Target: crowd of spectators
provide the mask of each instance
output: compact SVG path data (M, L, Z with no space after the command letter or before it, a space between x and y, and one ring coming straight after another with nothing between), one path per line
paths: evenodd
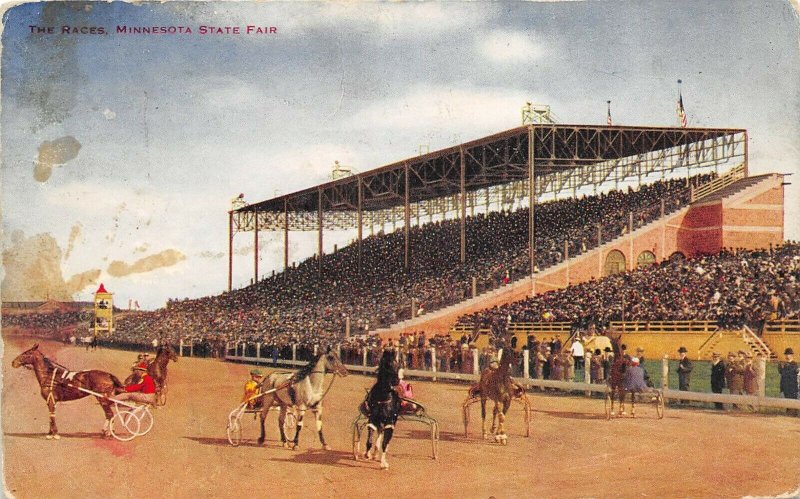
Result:
M510 322L570 322L576 330L606 329L611 321L706 320L716 322L722 329L735 329L747 325L759 334L767 320L799 318L800 309L800 244L788 242L781 246L758 250L724 250L718 255L700 257L689 260L667 260L659 264L575 285L462 317L459 322L492 330L501 335Z
M307 259L296 267L247 287L217 296L171 302L164 309L127 315L116 322L117 333L132 339L161 337L174 342L187 337L198 339L216 337L262 343L266 345L313 344L323 345L339 342L344 336L347 317L353 336L409 318L412 313L412 299L419 311L430 311L471 297L473 276L478 280L479 289L493 288L529 273L528 232L529 208L511 212L502 211L476 215L466 219L466 263L460 263L459 220L437 221L409 229L410 263L408 271L403 268L405 237L403 231L369 236L362 241L362 265L359 273L357 247L355 243L323 257L323 274L319 276L317 256ZM668 211L688 202L686 178L660 181L632 189L539 204L535 209L537 257L536 266L541 270L564 260L565 240L571 257L597 245L599 231L605 241L631 230L629 213L634 213L634 228L648 222L660 209L661 200L665 198ZM712 175L692 177L691 183L707 182Z

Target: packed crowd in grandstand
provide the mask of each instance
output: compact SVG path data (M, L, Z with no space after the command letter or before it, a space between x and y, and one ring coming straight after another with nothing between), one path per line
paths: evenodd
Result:
M326 344L343 338L346 317L350 317L351 333L357 334L410 317L412 298L425 310L432 310L470 297L473 276L480 280L483 289L499 286L506 280L526 275L530 266L527 248L529 210L525 208L512 212L497 212L469 217L466 224L466 263L460 264L458 238L460 223L456 220L438 221L410 229L411 258L408 273L403 268L404 235L402 231L368 237L362 243L362 271L358 272L355 243L323 258L323 276L319 278L317 258L310 258L287 272L263 280L254 285L218 296L171 302L164 310L127 316L117 322L117 333L131 338L161 336L173 340L190 335L202 337L223 335L227 337L272 344L311 341ZM660 210L660 199L669 199L669 210L687 202L687 179L673 179L642 186L637 190L618 191L575 199L566 199L538 205L536 211L537 268L543 269L562 261L565 240L571 257L597 245L598 224L606 241L629 230L629 213L636 213L634 226L645 224L655 205ZM708 181L712 175L693 177L692 183Z
M289 357L288 345L293 344L302 352L312 352L313 346L340 343L344 337L345 317L350 317L351 337L344 345L343 355L358 355L362 348L378 349L376 340L360 333L410 317L412 297L426 311L471 297L471 281L474 276L490 288L528 274L528 208L510 212L496 212L469 217L466 222L467 263L459 263L459 221L450 220L431 223L410 229L411 254L409 271L403 271L403 231L367 237L362 243L362 272L357 272L357 252L355 243L323 258L324 271L320 279L316 257L302 262L298 267L230 293L193 300L171 301L166 308L151 312L137 312L121 315L116 323L115 341L132 344L148 344L155 338L175 343L203 345L215 351L221 339L263 344L262 356ZM605 328L611 320L641 321L695 319L716 321L722 328L748 326L758 331L766 318L797 318L800 307L797 282L800 277L800 251L796 244L790 244L764 251L730 251L689 261L666 261L661 264L573 286L460 318L461 323L502 333L510 322L568 321L578 330ZM687 179L673 179L642 186L638 188L539 204L536 209L537 268L544 269L563 260L565 240L570 258L595 246L629 231L632 212L634 229L649 222L664 202L666 211L686 204ZM417 337L403 345L409 365L425 364L425 347L432 344L441 350L438 362L448 369L461 370L474 361L467 342L455 342L430 335L419 345ZM56 313L3 316L3 324L57 329L78 318ZM707 182L712 175L692 177L692 184Z
M600 331L613 321L708 320L716 322L721 328L735 329L746 325L758 333L766 320L797 318L800 313L800 245L789 242L784 245L766 250L724 250L720 254L688 260L675 260L591 281L462 317L461 323L486 327L501 334L509 322L567 321L577 329L587 329L592 325Z

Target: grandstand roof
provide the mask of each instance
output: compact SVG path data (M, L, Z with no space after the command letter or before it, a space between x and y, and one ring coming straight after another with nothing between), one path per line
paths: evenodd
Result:
M519 127L416 157L409 158L361 173L242 207L233 212L241 215L254 212L265 215L273 222L261 224L266 228L280 228L277 217L289 212L291 228L311 228L311 218L318 220L317 214L320 210L328 216L338 212L345 212L386 210L412 203L455 195L498 185L527 179L529 175L528 157L529 139L534 143L533 163L538 196L570 170L582 169L582 183L590 183L609 178L609 164L619 165L621 160L631 162L664 162L666 157L703 162L714 148L741 145L746 130L740 129L607 126L555 124L534 124ZM605 171L605 176L592 174L592 170ZM303 213L309 216L303 223ZM714 151L714 162L719 155Z

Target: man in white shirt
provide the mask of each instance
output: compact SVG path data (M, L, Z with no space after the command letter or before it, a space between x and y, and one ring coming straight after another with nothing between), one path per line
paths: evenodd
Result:
M584 355L584 345L580 342L580 338L576 336L570 348L571 353L573 357L575 371L578 371L579 369L583 369Z

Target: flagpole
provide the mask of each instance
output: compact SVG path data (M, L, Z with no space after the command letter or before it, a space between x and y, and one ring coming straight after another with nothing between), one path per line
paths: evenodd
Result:
M607 107L608 105L607 112L607 125L612 127L613 123L610 110L610 105L611 101L609 100L607 100Z

